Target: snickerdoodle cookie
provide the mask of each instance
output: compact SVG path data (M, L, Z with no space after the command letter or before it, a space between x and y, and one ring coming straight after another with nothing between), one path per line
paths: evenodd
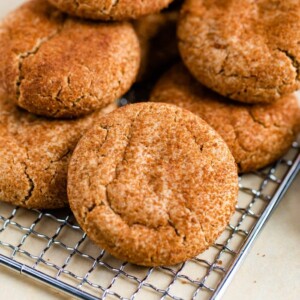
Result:
M176 29L179 12L175 10L173 11L168 11L158 14L152 14L134 21L133 24L140 42L141 52L141 64L137 81L145 80L157 75L160 72L173 63L178 59L179 55L176 36Z
M300 2L292 0L259 0L255 1L243 0L230 0L226 1L208 0L187 0L183 6L178 27L179 47L184 62L194 76L203 84L219 93L232 99L248 103L270 103L300 88Z
M174 105L153 103L141 103L125 106L103 117L79 142L71 159L68 172L68 196L71 208L81 226L92 240L118 258L137 264L150 266L175 264L197 255L208 247L224 229L234 211L238 191L237 170L234 160L226 144L216 132L205 122L195 115Z
M99 23L84 21L68 17L49 4L46 0L30 0L8 16L0 27L0 43L1 59L0 71L7 96L21 107L35 114L54 117L77 117L105 107L127 91L135 80L138 71L140 59L140 51L138 39L132 25L128 23Z
M107 20L118 20L135 19L142 16L160 11L162 9L168 6L173 0L104 0L49 0L50 4L51 3L61 10L72 15L80 17L92 19Z
M29 208L46 209L50 209L63 207L67 205L66 183L67 179L67 167L69 159L74 148L79 139L82 135L101 115L114 109L116 105L112 104L108 107L98 112L96 112L84 118L69 121L48 119L42 117L38 117L21 109L16 106L4 96L0 94L0 200L16 205Z
M251 105L238 103L225 98L209 90L196 81L189 73L183 65L179 64L169 70L159 81L152 92L150 101L164 102L174 104L189 110L202 118L218 132L223 138L229 147L239 167L240 172L252 171L267 165L281 157L289 148L294 140L299 129L300 123L300 112L296 98L294 94L284 96L272 104L261 104Z

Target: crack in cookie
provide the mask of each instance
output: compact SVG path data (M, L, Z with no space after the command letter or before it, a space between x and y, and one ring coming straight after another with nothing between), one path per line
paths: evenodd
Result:
M9 100L5 96L0 94L0 130L1 134L0 163L0 171L2 175L0 179L0 188L1 200L16 205L28 208L41 209L52 209L64 207L68 205L66 190L67 180L67 168L69 160L77 142L85 131L105 113L101 111L80 119L67 121L63 120L55 120L38 117L18 108ZM116 106L111 106L106 112L113 110Z
M293 0L277 1L277 8L270 4L270 0L246 1L225 1L221 2L214 0L186 0L180 14L178 29L179 47L181 55L185 64L196 79L204 85L222 95L241 102L254 104L259 103L273 103L278 99L299 89L300 85L300 58L299 54L300 46L299 41L300 21L300 6L298 2Z
M126 106L105 117L81 139L70 161L68 176L68 193L70 206L77 220L87 233L91 240L120 259L143 265L176 264L205 250L224 227L234 209L238 188L237 173L234 161L223 140L204 122L189 112L171 105L152 103L142 103ZM226 193L222 192L223 187Z
M59 29L58 29L53 33L46 37L41 38L38 40L36 45L30 50L22 53L18 55L18 69L19 73L16 82L16 95L17 101L19 100L21 92L20 91L22 83L22 82L25 78L25 75L22 74L23 62L28 58L35 55L40 49L44 44L48 42L55 37L62 31L63 26Z
M28 168L27 164L24 162L22 163L20 163L24 165L24 173L27 179L29 184L29 188L27 192L27 194L24 198L22 202L22 205L26 206L26 202L29 201L32 195L35 188L35 185L33 180L30 176L27 170Z
M139 41L132 25L128 22L103 23L73 18L61 12L44 0L32 0L25 3L9 15L3 22L1 34L3 41L0 45L2 56L0 67L1 82L3 79L3 87L9 98L22 108L34 114L55 118L73 118L87 115L112 103L128 91L137 76L140 60L140 52ZM26 30L26 39L23 38Z
M154 88L151 94L150 100L156 102L164 102L174 104L191 111L201 117L217 131L224 139L230 148L239 167L240 172L254 171L267 165L280 158L289 148L292 144L299 130L300 122L300 112L295 95L290 95L283 97L273 104L255 105L239 104L223 97L209 90L199 83L190 75L188 71L181 63L174 66L162 76Z

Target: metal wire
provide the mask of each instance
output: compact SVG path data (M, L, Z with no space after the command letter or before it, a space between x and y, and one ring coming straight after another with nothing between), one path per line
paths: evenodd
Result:
M299 144L295 142L289 153L282 159L269 168L241 176L239 201L234 215L229 225L213 246L204 253L189 261L173 267L146 268L119 261L91 243L86 235L76 223L70 211L29 211L0 202L0 263L27 276L34 278L81 299L173 299L177 300L186 299L217 299L222 294L254 239L296 174L299 170L300 152Z

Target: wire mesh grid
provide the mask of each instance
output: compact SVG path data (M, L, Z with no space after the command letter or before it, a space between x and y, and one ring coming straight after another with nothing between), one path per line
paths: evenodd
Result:
M299 167L299 143L295 142L287 155L272 166L260 171L244 175L239 178L240 191L238 204L229 225L213 246L199 256L184 263L170 267L149 268L141 267L117 260L91 243L86 235L77 224L71 212L67 210L47 211L27 210L0 202L0 263L52 285L74 296L85 299L208 299L215 298L228 279L229 272L236 268L235 264L242 254L242 248L259 230L257 226L259 222L264 223L270 212L270 205L274 206L279 200L278 190L283 191L288 185L291 178L296 174Z

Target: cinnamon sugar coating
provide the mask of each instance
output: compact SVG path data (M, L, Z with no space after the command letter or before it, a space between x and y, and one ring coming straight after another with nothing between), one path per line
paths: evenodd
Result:
M105 0L50 0L48 1L58 8L65 12L75 16L91 19L106 20L120 20L135 19L139 17L157 12L166 7L174 0L106 0Z
M300 86L300 2L292 0L260 0L256 1L244 0L186 0L182 9L178 28L179 48L185 64L191 72L202 84L223 95L232 99L248 103L271 103L285 95L296 91Z
M82 116L104 107L113 102L127 91L135 80L138 71L140 60L140 51L138 39L131 24L127 23L102 23L90 22L68 17L49 4L46 0L32 0L27 2L8 16L1 25L0 32L0 49L1 53L0 66L0 77L4 89L9 98L21 107L35 114L59 118L65 118Z
M49 209L60 208L68 205L66 189L67 173L67 168L70 157L79 139L82 135L101 115L114 109L117 105L113 104L107 108L81 119L73 120L54 120L36 116L21 109L16 106L4 96L0 94L0 200L19 206L38 209Z
M195 256L209 247L224 229L235 209L238 187L237 169L230 151L219 135L200 118L189 112L172 105L155 103L139 103L121 108L101 118L100 122L84 135L78 144L71 158L68 174L68 195L71 208L80 225L92 241L118 258L140 265L152 266L176 264Z
M300 128L300 111L296 96L292 94L284 96L272 104L261 104L251 105L234 102L215 93L209 90L199 83L190 75L188 71L181 63L173 67L161 77L152 92L150 99L152 101L170 103L189 110L202 118L220 134L229 147L238 165L240 172L247 172L259 169L277 160L290 148L298 133Z

